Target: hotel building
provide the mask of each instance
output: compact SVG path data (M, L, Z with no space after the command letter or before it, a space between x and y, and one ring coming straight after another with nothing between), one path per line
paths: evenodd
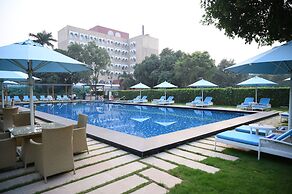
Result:
M150 56L152 54L158 55L158 39L152 37L148 35L144 35L144 28L141 36L140 35L129 39L129 33L124 32L100 26L96 26L88 30L76 27L70 26L66 26L58 31L58 48L61 49L66 50L69 45L73 43L77 43L85 46L89 42L95 42L100 48L105 49L108 53L111 60L111 64L106 69L102 69L100 73L99 79L99 83L117 83L120 75L124 72L128 74L133 74L135 65L142 62L146 56Z

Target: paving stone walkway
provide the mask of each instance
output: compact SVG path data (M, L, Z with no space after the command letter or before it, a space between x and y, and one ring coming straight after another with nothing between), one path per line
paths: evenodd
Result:
M116 194L126 192L136 194L160 194L167 193L170 189L184 181L179 178L171 175L170 171L179 165L183 165L194 169L203 171L207 173L217 173L221 169L208 165L204 164L204 160L209 157L218 157L227 160L235 161L239 158L221 153L228 145L218 143L216 152L214 149L214 137L204 139L177 147L154 155L146 158L141 158L114 147L89 138L87 140L90 152L82 153L74 156L76 175L72 172L62 173L48 178L48 182L45 184L41 176L35 170L34 166L30 166L26 168L21 167L0 173L0 193L55 193L60 193L64 194L69 193L107 193Z

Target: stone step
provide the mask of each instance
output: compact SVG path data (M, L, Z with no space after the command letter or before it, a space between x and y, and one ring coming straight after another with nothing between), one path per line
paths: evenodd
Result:
M215 137L213 135L212 137L204 138L212 141L215 141Z
M6 193L34 193L39 192L45 190L49 188L56 187L72 181L78 180L91 175L94 174L125 164L139 159L140 158L134 155L129 154L127 155L116 158L103 162L83 168L78 169L76 170L76 174L73 174L73 172L63 173L50 177L48 177L48 181L45 185L43 180L17 188Z
M193 142L191 143L190 144L190 145L201 148L206 149L212 150L215 151L215 146L213 145L211 145L199 142ZM216 151L222 152L225 148L219 147L217 145Z
M87 145L89 146L97 144L101 143L100 142L94 141L91 141L87 142Z
M166 160L182 165L195 169L197 169L210 173L215 173L220 170L219 169L214 167L191 160L187 159L174 155L164 152L163 152L156 155L155 156L160 158Z
M131 176L118 181L114 182L110 184L89 192L89 194L120 194L128 191L144 183L146 183L149 181L137 175L133 175Z
M113 169L87 178L71 183L62 186L46 192L47 194L52 193L52 194L56 193L60 193L64 194L68 193L77 193L82 192L97 186L102 185L106 183L114 180L121 177L126 176L126 175L142 169L146 167L147 166L143 164L138 162L132 162L134 163L127 164L123 166L119 167Z
M205 149L200 148L188 145L181 145L183 146L179 146L178 148L192 152L201 154L206 156L213 157L217 157L222 159L234 161L238 159L237 157L228 155L226 154L220 153L213 151L212 151Z
M1 173L0 174L0 181L4 180L5 178L5 180L10 178L22 175L30 173L32 173L36 170L35 169L34 167L29 167L27 168L21 168L13 170L8 171Z
M130 194L165 194L169 191L168 190L154 183L152 183L150 184L145 186L140 189L137 190Z
M89 151L90 151L102 148L110 146L108 144L100 143L99 144L95 144L90 146L88 146Z
M94 139L90 138L86 138L87 142L90 141L96 141Z
M121 150L117 150L112 152L111 152L95 156L82 160L76 161L74 164L76 169L77 169L84 166L89 165L100 162L106 160L110 159L111 158L126 154L127 152Z
M41 179L41 175L40 177L39 173L33 173L26 175L11 179L9 179L0 183L0 192L6 189L12 188L16 185L24 184L28 182L30 182L34 180L38 180Z
M182 180L167 173L156 169L154 168L149 168L151 169L147 169L139 173L142 175L149 178L150 179L158 183L160 183L164 185L168 188L172 188L173 187L177 184L179 184L183 181Z
M167 151L173 154L187 158L192 160L201 161L207 158L207 157L200 155L185 151L175 148Z
M173 169L177 167L178 166L171 163L165 161L154 157L147 157L149 158L145 158L141 160L143 162L148 164L159 168L167 171Z
M210 140L206 139L203 139L198 141L199 142L211 145L215 146L215 141ZM220 146L218 147L228 148L232 148L232 146L219 142L217 142L217 147Z
M116 150L116 148L111 146L110 146L108 147L107 147L95 150L89 152L89 155L87 152L80 154L74 156L74 159L75 161L88 158L94 156L108 152L110 152Z

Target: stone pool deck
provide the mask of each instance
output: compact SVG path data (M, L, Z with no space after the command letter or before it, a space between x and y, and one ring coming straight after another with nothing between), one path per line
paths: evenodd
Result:
M171 175L170 171L179 165L183 165L193 169L213 174L221 170L211 165L204 164L204 160L209 157L217 157L226 160L234 161L239 158L221 153L225 148L230 146L221 143L217 144L219 149L214 152L214 138L211 137L180 146L176 148L164 151L146 158L142 158L117 148L90 138L86 138L90 150L89 154L85 153L73 156L76 170L76 175L71 172L64 173L49 177L46 184L35 170L34 165L27 168L22 168L23 164L19 161L17 169L4 172L0 172L0 193L34 193L38 192L45 193L78 193L82 192L87 193L106 193L117 194L127 192L138 194L147 193L159 194L166 193L172 188L183 181L179 178Z

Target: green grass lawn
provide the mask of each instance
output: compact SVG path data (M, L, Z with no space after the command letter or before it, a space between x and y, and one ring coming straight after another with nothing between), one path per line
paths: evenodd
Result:
M179 177L184 181L179 185L170 190L170 193L190 194L193 193L214 193L235 194L239 193L248 194L254 193L263 194L273 193L286 194L292 194L292 160L286 159L279 157L263 154L260 161L257 160L257 152L249 151L251 152L240 151L233 149L226 149L225 153L239 157L240 159L236 161L228 161L216 158L208 158L202 162L222 169L215 174L209 174L199 170L195 170L182 166L179 167L171 171L172 174Z

